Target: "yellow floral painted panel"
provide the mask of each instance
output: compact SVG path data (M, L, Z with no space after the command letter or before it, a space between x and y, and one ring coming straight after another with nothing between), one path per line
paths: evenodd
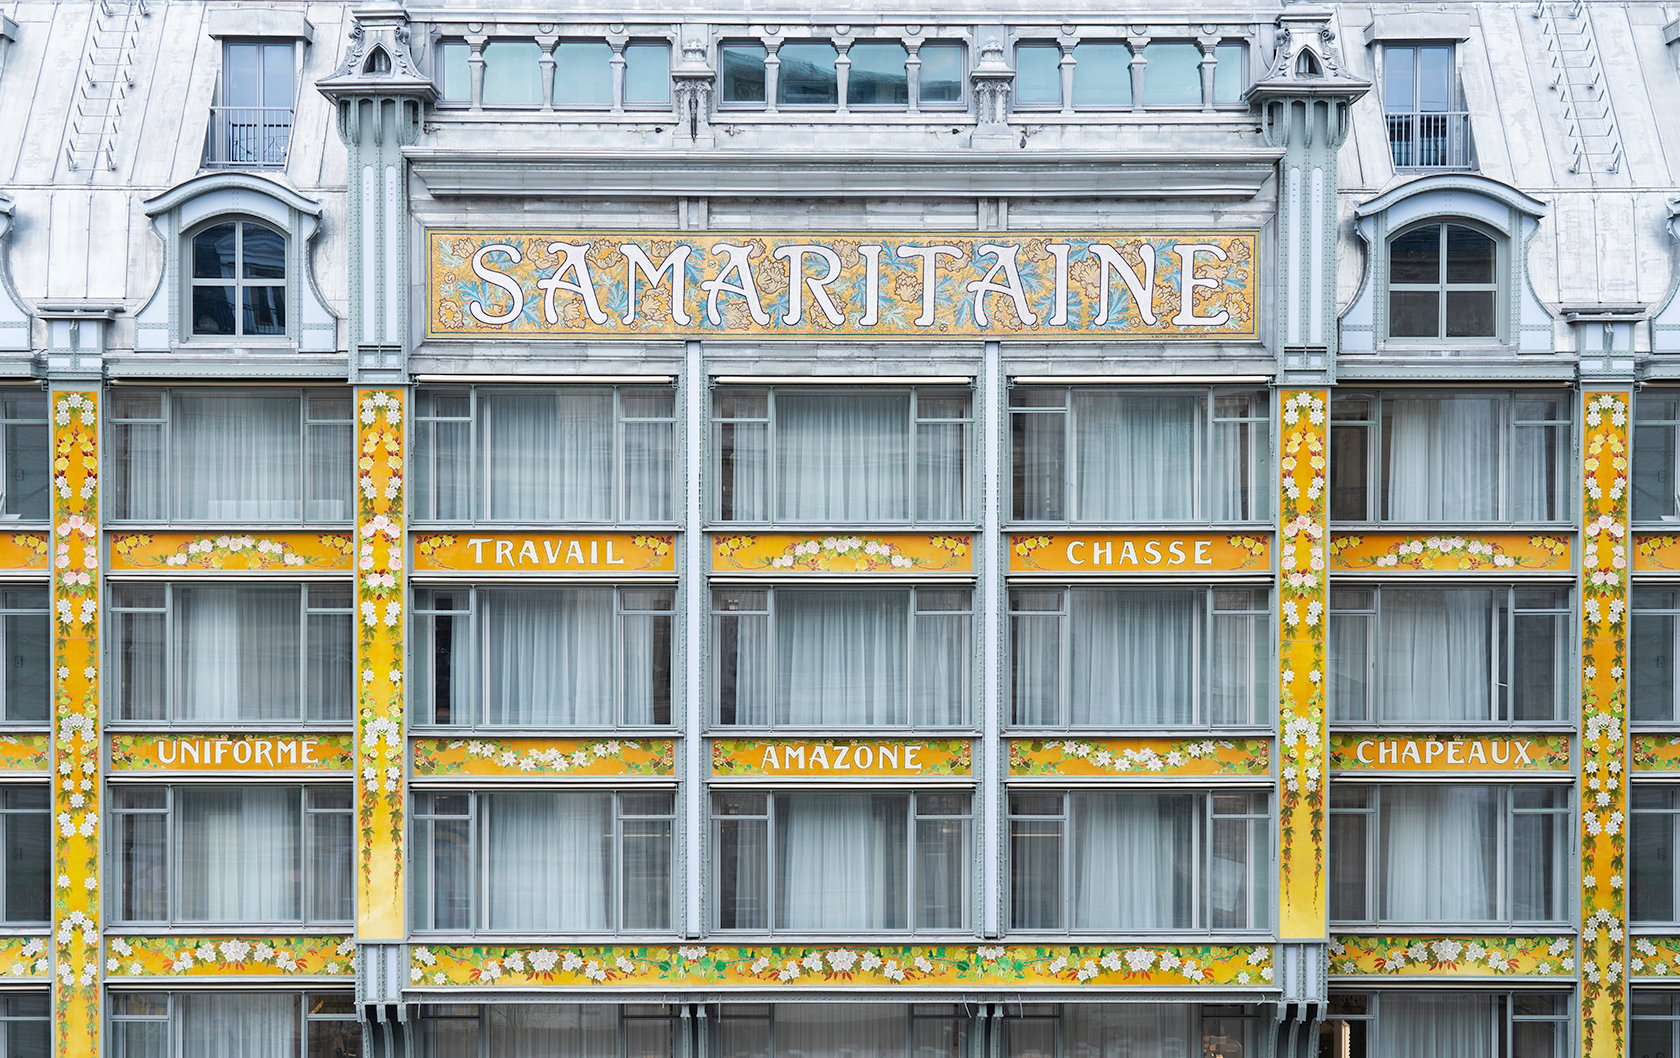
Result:
M1636 533L1634 537L1633 569L1635 573L1656 572L1680 572L1680 536L1657 533Z
M1630 764L1634 772L1671 772L1680 771L1680 735L1654 734L1634 734L1631 741Z
M1574 938L1566 936L1459 935L1395 936L1334 935L1330 944L1330 974L1357 977L1515 977L1573 978L1576 966Z
M969 573L973 571L972 540L967 536L885 533L806 536L793 534L716 534L711 539L713 571L724 572L874 574Z
M1628 878L1627 845L1628 777L1623 763L1626 755L1629 557L1629 395L1625 392L1583 392L1584 425L1581 635L1582 753L1580 804L1581 1012L1582 1054L1587 1058L1620 1058L1625 1053L1627 928L1626 883Z
M1025 236L1019 233L945 234L729 234L432 230L427 233L428 338L509 338L696 336L870 338L1032 337L1042 339L1236 339L1256 337L1257 232L1137 232Z
M201 534L182 532L130 532L113 534L110 541L111 567L114 572L233 572L301 574L326 572L349 573L353 567L354 542L351 533L266 532Z
M112 771L136 772L162 771L179 772L352 772L355 764L353 737L345 734L284 735L210 734L111 734L110 739L110 767Z
M51 769L50 734L8 734L0 736L0 772L10 773L29 772L45 774Z
M0 571L7 573L47 573L49 569L49 557L51 546L48 533L37 531L0 532Z
M539 777L584 779L617 778L671 779L675 774L673 739L634 739L616 738L582 739L514 738L481 737L469 739L420 738L413 741L413 774L416 779L462 778L522 778Z
M1567 574L1572 572L1572 536L1557 534L1531 535L1522 534L1424 535L1401 533L1336 534L1329 545L1332 572L1430 573L1453 572L1476 573L1540 573Z
M1067 574L1162 573L1199 575L1240 572L1269 573L1272 560L1271 534L1184 534L1134 533L1088 534L1055 533L1047 534L1015 534L1010 537L1009 572L1016 573L1050 572Z
M1009 745L1008 776L1012 779L1038 778L1059 779L1111 778L1124 775L1128 780L1224 777L1261 778L1270 777L1272 748L1270 739L1089 739L1068 738L1047 740L1011 739Z
M1327 483L1326 472L1328 392L1322 391L1282 391L1282 457L1280 461L1279 655L1280 677L1280 893L1279 936L1285 939L1315 939L1327 935L1325 854L1327 818L1326 610L1327 606Z
M113 937L106 940L106 974L113 979L172 979L213 977L316 978L354 978L356 969L355 939L341 936L219 936Z
M711 741L711 765L713 778L875 779L880 778L971 778L973 771L973 742L967 739L715 739Z
M1650 980L1666 978L1680 978L1680 936L1640 936L1633 939L1632 950L1629 961L1629 973L1631 977Z
M1339 733L1331 735L1330 764L1331 772L1522 772L1567 773L1572 770L1572 737L1568 735L1500 735Z
M357 439L356 506L356 604L358 686L356 726L357 780L357 936L369 940L402 939L405 930L403 857L405 824L404 753L405 719L404 658L406 573L404 548L405 394L402 390L357 390L356 395Z
M897 988L908 984L931 987L1130 986L1180 987L1245 985L1263 987L1273 980L1273 954L1271 946L1180 946L954 945L942 946L557 946L415 946L410 948L410 980L416 986L663 988L701 987L724 988Z
M675 537L670 534L634 533L505 533L459 534L428 533L416 535L414 543L414 568L417 573L446 572L502 573L519 572L540 574L571 573L673 573L675 569Z
M0 938L0 980L20 980L45 981L52 977L48 947L49 942L47 936L10 936Z

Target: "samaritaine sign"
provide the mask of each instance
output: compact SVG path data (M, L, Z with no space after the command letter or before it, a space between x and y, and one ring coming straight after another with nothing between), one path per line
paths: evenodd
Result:
M428 338L705 337L908 339L994 338L1114 340L1147 339L1239 340L1256 338L1257 233L1163 232L1080 234L890 234L435 231L427 232Z

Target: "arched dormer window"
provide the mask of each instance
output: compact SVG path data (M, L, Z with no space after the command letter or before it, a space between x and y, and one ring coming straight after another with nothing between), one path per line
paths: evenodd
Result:
M193 337L283 336L286 332L287 235L259 221L240 218L219 218L190 233L190 302L188 306L189 327Z
M1501 337L1498 311L1501 238L1477 226L1459 222L1433 222L1416 225L1392 237L1388 245L1388 337L1395 339L1470 339L1497 340Z

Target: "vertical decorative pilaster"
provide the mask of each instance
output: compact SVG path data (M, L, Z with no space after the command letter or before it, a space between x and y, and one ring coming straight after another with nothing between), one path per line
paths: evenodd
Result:
M1583 393L1581 652L1582 771L1579 804L1581 942L1580 985L1582 1058L1623 1058L1626 1041L1627 989L1627 819L1628 571L1630 395L1627 391Z
M1279 832L1278 935L1283 941L1328 941L1327 885L1326 880L1328 728L1326 701L1327 667L1327 491L1328 391L1321 390L1280 392L1281 433L1278 596L1279 600Z
M405 651L405 391L388 388L356 390L356 590L358 639L356 820L357 824L357 938L361 941L399 941L404 937L405 717L404 655Z
M55 1041L55 1058L96 1058L101 1052L101 991L100 716L99 392L95 390L52 393L52 546L53 708L52 771L54 899L52 903Z

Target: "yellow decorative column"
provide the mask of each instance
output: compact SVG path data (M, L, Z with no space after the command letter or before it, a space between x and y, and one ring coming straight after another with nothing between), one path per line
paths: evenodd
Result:
M101 982L100 951L102 914L100 826L100 690L99 394L97 390L53 392L51 436L53 460L51 566L53 648L53 711L52 770L54 899L52 911L54 980L55 1054L60 1058L96 1058L101 1052Z
M1285 941L1324 941L1328 935L1326 870L1328 729L1326 701L1327 528L1327 487L1328 391L1281 391L1280 395L1281 433L1278 594L1279 598L1279 865L1278 937Z
M1581 617L1582 764L1580 798L1581 896L1581 1052L1584 1058L1621 1058L1625 1054L1627 1002L1627 748L1629 537L1629 464L1630 398L1627 391L1583 393L1582 554Z
M403 860L405 816L404 747L405 725L404 660L406 568L404 531L405 393L397 389L359 389L356 393L357 445L356 494L356 585L358 649L356 822L357 826L357 939L363 941L400 941L405 934Z

